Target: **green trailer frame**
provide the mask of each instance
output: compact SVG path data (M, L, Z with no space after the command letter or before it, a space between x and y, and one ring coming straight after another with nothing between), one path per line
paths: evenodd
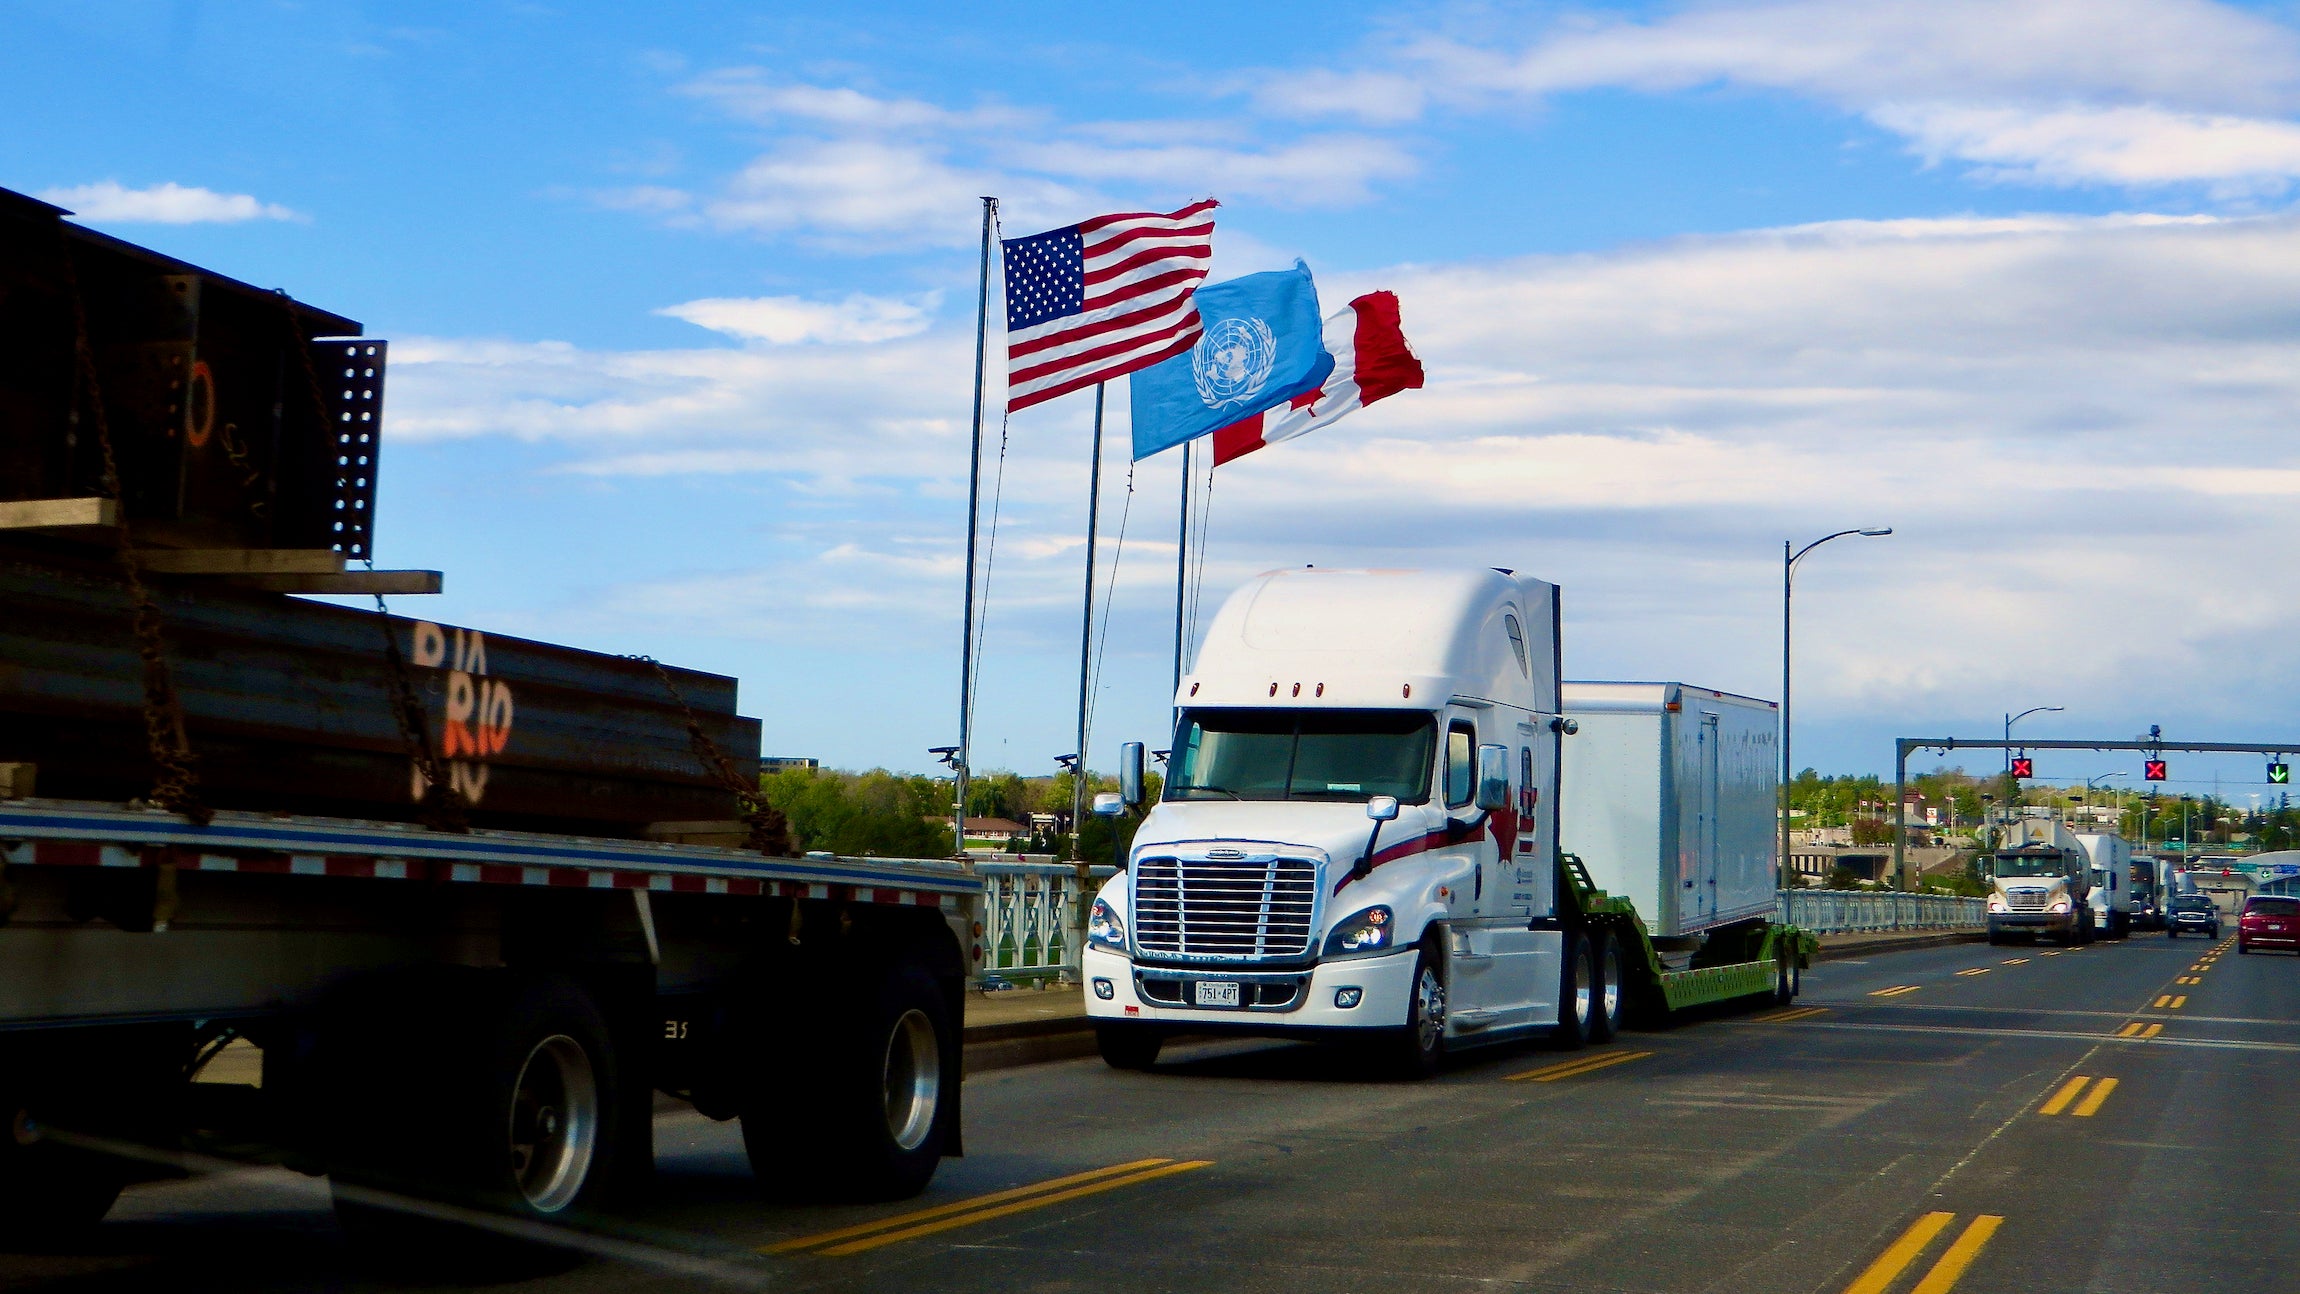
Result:
M1651 941L1649 931L1630 900L1598 890L1578 855L1561 854L1557 889L1561 914L1583 929L1611 931L1622 951L1624 988L1634 1006L1647 1013L1663 1014L1701 1005L1776 993L1784 978L1809 966L1820 945L1817 934L1761 918L1713 929L1686 969L1668 970Z

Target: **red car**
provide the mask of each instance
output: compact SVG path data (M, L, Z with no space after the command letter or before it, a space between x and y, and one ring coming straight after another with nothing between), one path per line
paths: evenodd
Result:
M2254 947L2287 949L2300 953L2300 898L2276 896L2254 896L2246 901L2239 920L2238 948L2239 954L2250 953Z

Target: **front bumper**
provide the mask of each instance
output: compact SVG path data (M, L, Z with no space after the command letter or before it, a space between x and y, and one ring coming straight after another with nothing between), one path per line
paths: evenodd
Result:
M2014 911L1987 914L1988 929L1993 932L2036 932L2059 933L2075 929L2077 918L2074 912Z
M1401 1027L1405 1023L1418 948L1408 948L1384 956L1320 963L1304 970L1274 971L1265 967L1199 967L1137 966L1131 959L1110 951L1090 947L1083 955L1081 972L1086 984L1085 1003L1089 1019L1157 1024L1183 1032L1226 1032L1288 1034L1299 1031ZM1167 985L1180 980L1180 1003L1191 1001L1190 981L1234 981L1246 985L1285 985L1292 988L1283 1005L1262 1007L1200 1008L1154 998L1145 989L1167 992ZM1360 1001L1346 1009L1334 1003L1337 989L1361 989ZM1112 997L1099 997L1101 983L1108 983Z

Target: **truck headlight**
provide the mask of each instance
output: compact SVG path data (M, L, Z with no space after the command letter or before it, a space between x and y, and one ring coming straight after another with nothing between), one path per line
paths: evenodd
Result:
M1325 955L1330 958L1363 955L1387 950L1392 944L1393 913L1387 906L1373 906L1336 924L1325 943Z
M2008 910L2006 902L2001 895L1991 894L1987 901L1987 912L2003 912Z
M1123 923L1112 906L1105 900L1097 898L1092 905L1087 930L1089 943L1123 951L1126 945L1126 931Z
M2072 907L2070 899L2065 895L2052 901L2048 908L2049 912L2064 913L2070 911Z

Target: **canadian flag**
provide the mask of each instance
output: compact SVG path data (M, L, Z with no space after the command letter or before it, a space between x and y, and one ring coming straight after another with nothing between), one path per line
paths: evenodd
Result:
M1330 423L1355 410L1406 389L1418 389L1424 385L1423 367L1403 337L1396 294L1385 290L1362 295L1323 322L1323 342L1336 364L1320 389L1216 431L1212 436L1216 466Z

